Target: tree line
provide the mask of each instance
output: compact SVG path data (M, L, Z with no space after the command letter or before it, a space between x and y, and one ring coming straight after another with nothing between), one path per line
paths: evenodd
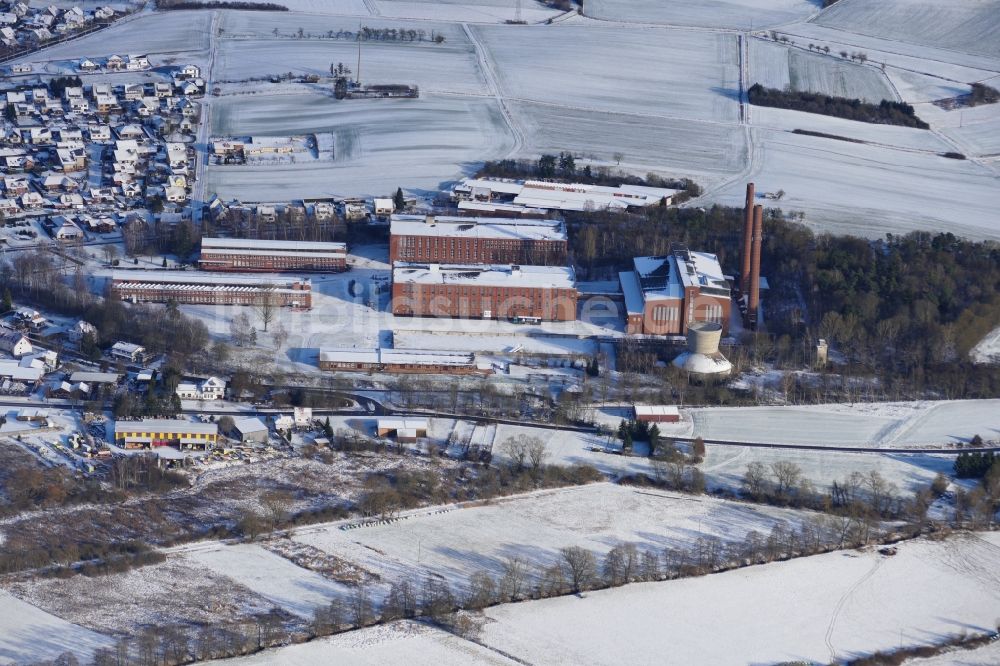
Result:
M898 125L923 129L929 129L929 125L917 117L913 107L907 103L883 100L877 104L866 103L856 98L850 99L803 91L783 90L765 87L758 82L748 89L748 100L753 105L795 110L837 117L869 123Z

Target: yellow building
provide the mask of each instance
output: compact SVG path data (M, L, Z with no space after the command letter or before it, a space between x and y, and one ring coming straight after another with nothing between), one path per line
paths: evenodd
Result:
M218 426L214 423L198 423L180 420L162 419L148 419L137 421L120 421L115 424L115 442L117 446L128 449L150 448L164 446L176 446L180 448L189 448L208 449L214 447L218 440Z

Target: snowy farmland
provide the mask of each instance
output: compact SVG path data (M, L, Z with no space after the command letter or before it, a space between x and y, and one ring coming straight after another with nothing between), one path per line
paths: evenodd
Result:
M901 544L896 556L886 557L874 550L832 553L690 579L642 584L587 594L584 598L569 597L489 608L481 640L523 662L591 664L661 662L666 649L674 663L734 664L791 662L824 663L907 645L931 644L963 631L983 632L995 629L1000 593L1000 579L995 572L1000 561L1000 539L996 533L957 535L945 541L920 540ZM664 609L668 609L670 621L664 621Z
M80 662L89 662L95 650L114 644L111 639L57 617L18 599L7 592L0 590L0 664L14 664L52 660L65 652L73 652Z
M494 501L487 504L441 512L436 510L409 512L403 520L389 524L365 526L345 531L336 526L298 529L294 539L347 560L380 576L386 583L431 572L463 590L471 574L481 570L498 576L506 557L520 557L533 568L557 561L560 548L577 545L603 554L619 543L630 542L642 548L688 547L700 536L715 536L725 540L740 540L751 530L767 534L777 522L793 525L811 513L727 501L708 497L638 489L602 483L575 488L546 491Z
M818 2L807 0L708 0L692 3L681 0L587 0L584 11L587 16L608 21L620 21L626 23L649 23L680 26L713 27L735 29L760 29L798 19L803 19L818 11Z
M350 664L358 666L380 666L403 663L413 666L440 666L448 664L476 664L484 666L515 666L517 662L506 658L494 651L425 624L412 621L401 621L382 626L371 627L297 645L261 652L252 656L207 663L222 666L268 666L278 663L288 666L326 666L332 664Z
M837 3L814 20L821 25L844 31L969 53L1000 57L1000 41L996 38L1000 30L1000 4L994 0L950 0L946 5L930 0L887 0L876 2L861 0L847 0Z

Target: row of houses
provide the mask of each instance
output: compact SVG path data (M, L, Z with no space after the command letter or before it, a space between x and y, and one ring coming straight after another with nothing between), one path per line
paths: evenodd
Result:
M107 23L115 17L116 12L111 6L102 6L86 11L77 6L62 8L52 5L32 9L28 2L21 1L6 5L0 12L0 44L9 53L39 46L54 39L85 30L97 24ZM30 65L14 65L11 69L12 74L30 73Z

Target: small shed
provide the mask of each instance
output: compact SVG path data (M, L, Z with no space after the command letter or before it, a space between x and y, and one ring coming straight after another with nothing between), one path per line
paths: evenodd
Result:
M374 211L376 216L381 217L385 217L390 215L394 212L395 208L393 200L388 198L376 198L374 201Z
M415 443L419 438L427 437L428 419L416 419L412 418L404 419L392 419L379 419L377 422L377 435L380 437L395 437L398 442L405 443Z
M680 415L677 405L634 405L635 421L655 423L676 423L680 421Z
M246 443L264 443L268 440L269 431L268 427L260 418L254 417L249 417L236 420L234 424L234 429L241 442Z

